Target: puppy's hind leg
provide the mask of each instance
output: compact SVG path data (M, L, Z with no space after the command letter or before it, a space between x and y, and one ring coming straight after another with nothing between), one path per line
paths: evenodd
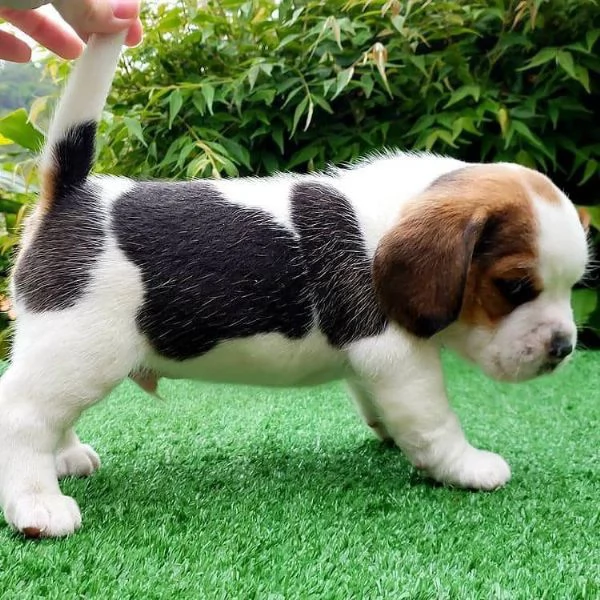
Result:
M11 365L0 381L0 499L7 522L15 529L30 537L50 537L67 535L75 531L81 524L80 512L75 500L62 494L58 484L55 453L66 440L72 442L68 448L77 448L78 441L69 430L84 410L102 398L118 383L126 377L139 356L135 344L136 340L111 326L111 314L96 314L86 306L61 311L32 314L26 312L19 316ZM66 474L65 468L58 468L61 475ZM93 463L93 454L87 455ZM75 469L81 469L81 463Z

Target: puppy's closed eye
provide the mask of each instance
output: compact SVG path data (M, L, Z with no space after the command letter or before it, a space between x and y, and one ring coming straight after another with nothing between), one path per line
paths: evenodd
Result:
M508 303L514 306L518 306L534 300L539 295L540 291L536 289L532 281L527 278L495 278L494 283L500 293Z

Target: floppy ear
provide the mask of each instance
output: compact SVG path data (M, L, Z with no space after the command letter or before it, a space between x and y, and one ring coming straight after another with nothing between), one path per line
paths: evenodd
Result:
M412 333L420 337L427 338L442 330L458 318L461 310L469 270L476 245L482 234L486 221L486 209L459 200L434 206L430 202L416 206L393 228L382 238L375 255L373 267L374 284L380 305L386 315Z

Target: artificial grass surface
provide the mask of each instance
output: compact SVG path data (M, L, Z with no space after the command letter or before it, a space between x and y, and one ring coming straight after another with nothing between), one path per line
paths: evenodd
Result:
M154 400L128 381L84 417L77 430L84 441L92 443L103 459L103 468L90 479L64 481L63 490L77 499L83 511L84 527L70 539L27 542L0 526L0 599L61 598L198 598L342 598L600 598L599 462L600 430L600 354L582 353L559 375L517 386L496 384L452 358L445 361L451 397L471 441L506 456L514 471L509 487L492 493L473 493L432 486L415 473L397 450L381 446L362 425L339 384L296 390L281 390L208 385L190 382L160 382L164 401Z

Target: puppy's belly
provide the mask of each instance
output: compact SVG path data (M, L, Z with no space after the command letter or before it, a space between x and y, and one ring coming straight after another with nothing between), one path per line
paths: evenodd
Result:
M163 358L154 353L150 354L145 365L160 376L171 378L195 379L216 382L269 386L291 386L314 385L345 377L350 371L344 352L329 345L326 339L320 332L313 332L301 339L293 340L277 333L272 333L221 342L213 349L198 357L182 361L176 361Z

